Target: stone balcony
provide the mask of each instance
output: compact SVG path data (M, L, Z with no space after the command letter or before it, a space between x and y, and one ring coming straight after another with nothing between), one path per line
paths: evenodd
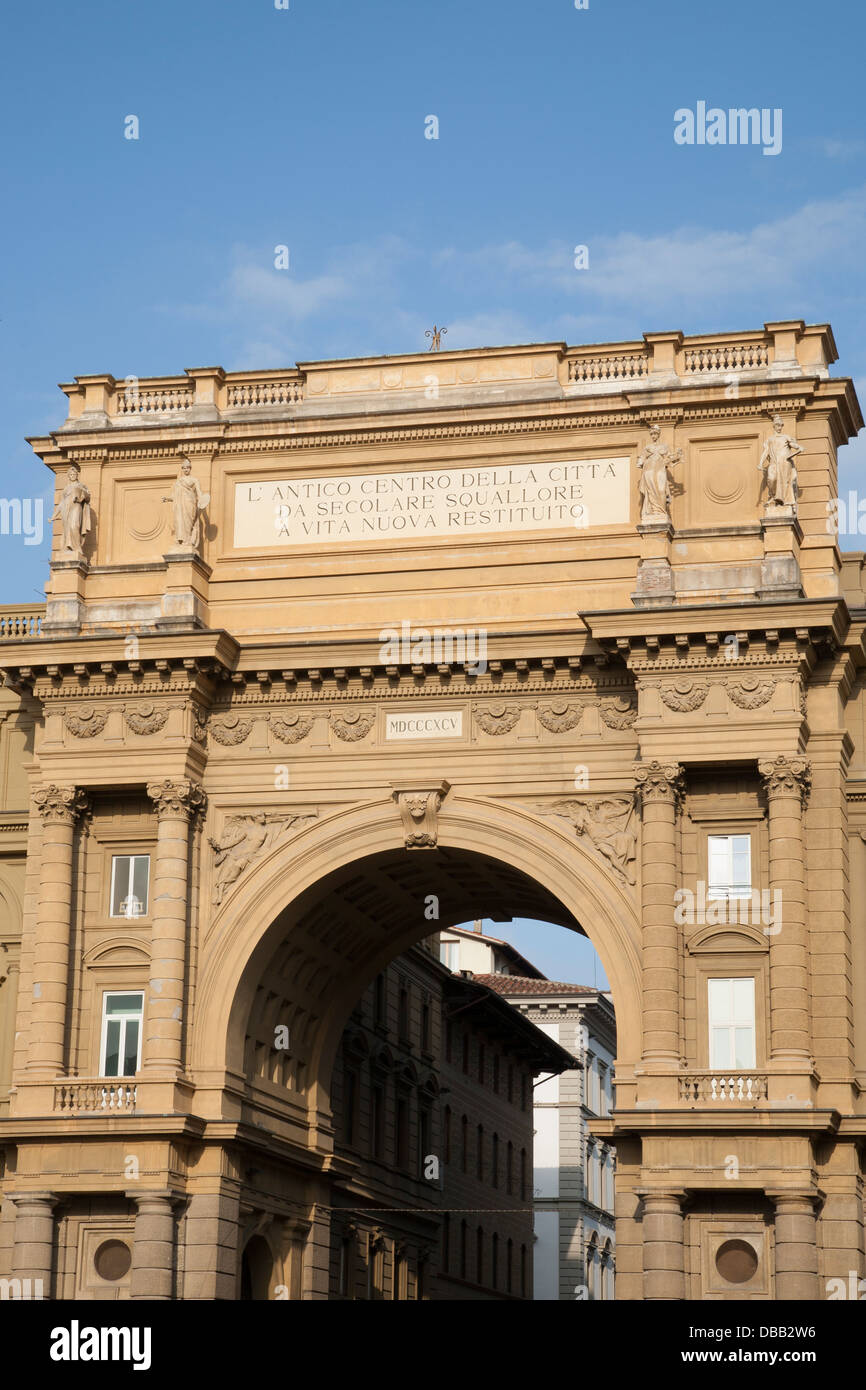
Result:
M756 1104L767 1099L767 1074L755 1071L722 1072L703 1070L690 1072L679 1077L679 1098L688 1104L702 1107L709 1104L715 1104L740 1106Z

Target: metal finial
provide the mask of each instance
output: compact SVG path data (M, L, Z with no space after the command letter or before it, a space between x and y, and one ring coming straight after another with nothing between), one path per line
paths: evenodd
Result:
M432 352L441 350L441 335L448 332L446 327L439 328L434 323L433 330L425 330L425 335L432 340L428 351Z

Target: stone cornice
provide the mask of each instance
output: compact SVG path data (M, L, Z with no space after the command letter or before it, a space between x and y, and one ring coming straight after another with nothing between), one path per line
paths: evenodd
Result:
M376 445L621 427L643 428L648 420L685 422L731 418L731 402L724 397L724 381L700 380L673 388L636 392L628 381L620 384L619 391L587 396L562 396L553 382L557 394L542 401L520 399L457 405L444 399L438 409L403 407L390 422L382 423L384 411L377 412L375 422L362 414L269 416L266 411L241 419L226 417L208 423L183 418L154 420L150 425L113 426L96 422L93 428L59 429L47 437L32 437L29 442L50 468L58 469L68 462L103 463L112 460L177 462L180 455L210 450L225 457L309 449ZM824 379L808 376L743 382L735 413L739 417L765 419L778 409L799 414L808 409L835 407L846 416L839 423L839 439L859 428L860 413L848 378ZM460 420L442 421L447 410L459 411Z
M805 644L818 638L842 647L851 627L850 614L844 598L828 598L685 605L668 608L602 610L582 614L592 636L606 649L627 658L632 649L657 650L663 644L688 649L693 640L698 644L713 639L711 645L718 647L727 635L754 634L773 643L792 637Z

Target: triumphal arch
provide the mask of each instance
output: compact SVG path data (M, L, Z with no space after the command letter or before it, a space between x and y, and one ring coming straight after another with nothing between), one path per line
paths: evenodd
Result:
M69 418L32 448L56 478L53 544L45 610L4 609L2 620L3 921L0 942L0 1274L38 1281L52 1297L239 1298L245 1245L267 1250L279 1297L326 1297L330 1209L355 1181L351 1163L336 1154L329 1091L335 1049L356 999L385 963L435 930L473 917L538 917L588 934L610 979L618 1029L615 1111L595 1127L617 1150L617 1297L624 1299L817 1299L864 1270L863 1184L866 1131L866 784L863 555L840 553L835 537L836 452L863 424L851 380L830 375L836 353L830 327L788 320L739 334L646 333L641 341L575 348L558 343L299 364L295 369L229 373L207 366L157 380L84 375L65 385Z

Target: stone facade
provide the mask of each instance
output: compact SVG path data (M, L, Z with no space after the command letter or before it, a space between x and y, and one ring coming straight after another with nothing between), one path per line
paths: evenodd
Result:
M837 450L863 423L851 381L829 375L836 354L830 327L790 320L738 335L647 334L641 342L576 348L555 344L299 365L283 372L226 374L214 367L149 381L88 375L66 385L68 421L32 446L57 478L58 517L44 614L14 608L2 614L2 926L0 946L1 1259L7 1270L81 1297L234 1298L260 1275L266 1246L276 1286L292 1297L327 1298L330 1278L329 1192L336 1167L329 1078L353 1002L388 962L438 927L481 917L533 916L586 932L603 958L617 1014L616 1110L592 1129L617 1149L617 1297L819 1299L830 1277L862 1276L866 1045L866 849L863 556L840 554L832 526ZM720 839L747 858L754 911L732 921L705 907ZM114 1076L116 1048L141 1045L134 1075ZM119 873L129 911L112 916ZM146 903L133 881L149 859ZM751 999L744 1040L734 1016Z
M613 1009L609 999L595 988L507 976L479 977L479 981L495 989L527 1018L573 1056L576 1067L545 1078L534 1087L535 1134L533 1195L535 1208L534 1297L538 1300L609 1300L615 1296L615 1237L614 1204L616 1148L592 1132L597 1122L609 1116L613 1108L613 1068L616 1050L616 1033Z
M330 1297L336 1299L485 1301L532 1297L532 1248L531 1167L533 1142L532 1079L542 1069L565 1070L573 1060L538 1030L513 1017L497 994L472 981L454 978L438 963L435 937L395 959L358 1000L341 1041L331 1083L336 1153L346 1174L333 1189Z

